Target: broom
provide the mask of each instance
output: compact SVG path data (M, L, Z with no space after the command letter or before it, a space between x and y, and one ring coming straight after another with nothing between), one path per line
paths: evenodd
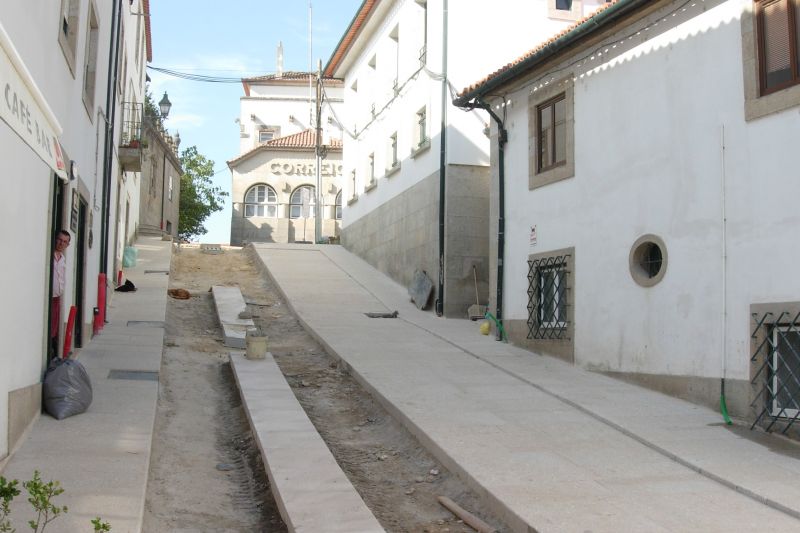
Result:
M477 281L476 267L477 266L473 265L473 274L476 296L476 304L470 305L468 309L468 315L469 319L473 321L483 319L485 314L487 310L487 307L479 304L479 299Z

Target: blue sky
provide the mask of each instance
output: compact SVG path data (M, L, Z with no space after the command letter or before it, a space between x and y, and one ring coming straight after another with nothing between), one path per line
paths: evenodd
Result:
M152 66L205 75L239 78L273 73L276 68L276 51L279 41L284 43L284 70L309 71L308 28L309 2L305 0L231 0L222 3L209 0L151 0L151 31L153 51ZM239 116L239 98L244 95L241 83L203 83L179 79L149 70L151 93L157 103L166 90L173 105L165 125L173 135L177 130L181 137L181 148L196 145L200 153L215 161L215 183L230 193L231 178L226 162L239 154L239 126L233 121ZM325 65L363 0L312 0L313 22L312 55L315 70L318 58ZM209 231L199 242L228 243L230 236L230 199L226 198L225 210L211 216L204 224Z

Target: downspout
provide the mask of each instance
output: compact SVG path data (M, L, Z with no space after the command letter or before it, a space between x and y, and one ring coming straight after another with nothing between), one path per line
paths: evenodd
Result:
M109 245L108 239L110 224L110 206L112 162L115 125L116 99L117 71L119 55L119 41L121 22L121 0L113 2L112 11L112 28L109 47L109 53L106 111L107 120L103 167L103 198L101 216L101 239L100 272L98 282L98 311L95 316L94 331L99 332L105 321L107 302L105 295L107 284L108 261Z
M494 321L496 328L496 341L507 340L502 322L504 265L504 208L505 201L504 194L504 148L507 141L507 131L504 126L503 120L493 111L488 103L479 98L473 100L462 104L458 103L455 104L468 109L478 108L485 110L497 124L498 132L497 140L498 144L498 223L497 248L496 304L495 316L486 315Z
M446 140L448 93L447 60L448 48L448 0L443 0L442 60L441 114L440 135L440 158L439 181L439 230L438 234L439 246L439 265L437 295L435 310L437 316L443 316L444 299L445 251L445 215L446 201L445 197L446 189Z
M725 129L723 124L721 128L721 207L722 273L722 311L721 315L722 325L721 377L720 384L720 410L726 425L732 425L727 408L725 392L725 383L727 367L727 226L726 203L726 174L725 157L726 153L725 138Z

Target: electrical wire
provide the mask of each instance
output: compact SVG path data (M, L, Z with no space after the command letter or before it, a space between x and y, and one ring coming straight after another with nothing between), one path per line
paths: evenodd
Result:
M214 76L198 74L189 72L148 65L147 69L154 71L173 77L194 81L208 83L241 83L243 78L242 76L236 77Z

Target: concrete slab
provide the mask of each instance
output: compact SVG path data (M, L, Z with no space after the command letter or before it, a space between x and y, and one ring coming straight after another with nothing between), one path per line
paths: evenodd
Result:
M263 459L271 485L283 519L290 531L305 532L356 533L380 532L384 531L339 466L296 398L270 353L262 360L247 360L242 353L232 352L231 363L244 406Z
M212 293L219 321L223 329L224 339L225 346L243 349L246 345L245 338L247 329L255 327L252 319L247 319L239 318L240 313L246 312L246 305L239 287L223 286L216 285L212 287Z
M302 322L330 353L347 363L353 376L449 468L461 476L514 531L749 531L756 527L800 531L800 486L797 482L800 457L733 432L721 425L718 412L580 369L550 357L543 357L480 335L476 324L467 320L436 318L433 313L418 311L400 286L339 246L304 246L302 252L285 245L256 244L250 247ZM362 311L396 311L400 314L393 320L364 320ZM330 295L323 288L328 284L336 288ZM308 278L326 281L308 285Z
M40 470L43 481L58 480L66 491L54 500L55 505L67 505L70 511L47 526L48 533L70 533L91 530L90 520L98 516L109 522L115 532L139 532L141 528L158 389L158 382L109 379L109 368L159 371L163 348L164 328L128 328L127 323L132 320L165 320L167 276L144 275L144 269L169 270L172 244L157 237L140 237L136 245L139 250L137 265L124 272L140 288L136 292L114 294L109 305L108 323L102 332L88 343L77 356L89 373L93 387L93 402L86 413L59 421L43 413L35 423L21 446L12 456L2 473L5 478L30 479L34 470ZM33 515L22 494L13 502L12 515L18 532Z

